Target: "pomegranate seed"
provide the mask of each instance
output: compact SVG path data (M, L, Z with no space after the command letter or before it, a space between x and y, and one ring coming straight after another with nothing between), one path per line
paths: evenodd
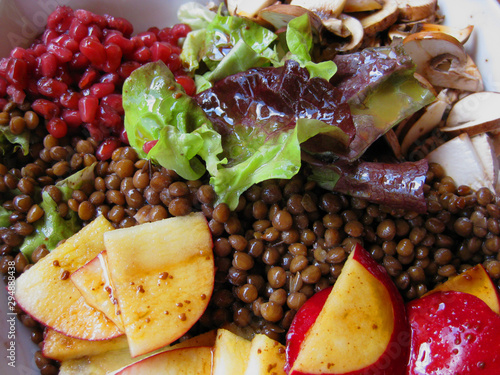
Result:
M45 77L54 77L56 73L58 65L58 61L56 57L53 53L49 52L46 52L39 57L40 61L40 70L41 74Z
M90 63L89 59L83 54L80 52L78 52L74 54L72 59L70 63L69 64L71 68L76 70L80 70L84 69L88 67Z
M82 9L78 9L74 11L74 17L78 19L82 24L87 25L88 25L93 22L93 19L95 15L90 11Z
M114 93L116 94L111 94L106 96L101 99L100 104L108 106L112 108L120 115L124 115L124 111L122 103L122 94L118 94Z
M109 73L102 75L99 81L102 83L111 83L116 86L120 83L121 83L121 79L117 72L111 72L113 73Z
M52 40L59 36L59 33L54 30L48 29L46 29L43 34L41 38L44 45L48 45Z
M166 28L161 29L158 34L158 38L160 41L167 42L171 44L176 44L177 42L177 40L175 40L173 34L172 35L172 30L170 27L166 27Z
M120 47L116 44L112 43L110 43L106 45L105 49L107 60L103 69L105 71L109 73L114 72L118 69L121 63L122 55L122 51Z
M123 126L122 132L121 130L120 136L119 138L121 142L125 144L129 144L128 136L125 128Z
M71 61L71 60L73 56L73 52L70 50L66 48L53 43L50 43L47 48L47 50L53 53L60 62L65 63Z
M176 72L178 70L182 67L182 62L179 55L172 53L168 58L166 62L166 64L172 72Z
M149 62L152 58L152 54L150 49L145 46L138 49L134 52L132 56L133 60L134 60L142 64Z
M26 90L28 94L34 97L40 96L39 95L39 94L37 86L37 80L33 78L29 80L27 89Z
M98 146L96 153L97 158L102 161L110 159L114 151L121 146L121 141L115 138L109 138L105 140Z
M113 43L117 45L121 48L123 56L124 55L128 55L132 53L134 49L134 42L127 38L123 37L119 31L111 30L111 31L105 38L104 44L108 44Z
M98 26L102 29L108 28L108 23L106 19L103 15L97 14L94 13L93 16L92 22Z
M78 109L79 107L79 101L82 97L82 94L75 92L71 91L67 91L61 95L59 99L59 103L66 108L71 109Z
M90 95L94 96L98 98L101 98L114 92L115 88L114 84L110 83L95 83L97 84L93 84L90 88Z
M46 126L47 130L50 134L56 138L60 138L64 137L67 133L68 128L66 122L62 119L58 117L54 117L48 122Z
M68 49L73 53L77 52L79 49L79 42L77 42L67 34L63 34L58 37L52 40L51 43L53 43L57 45Z
M133 42L134 47L133 49L134 51L145 46L145 44L141 39L136 36L133 37L129 39Z
M77 128L81 125L82 121L80 114L78 110L70 109L66 109L62 110L61 115L62 118L70 128Z
M8 65L11 59L9 58L3 58L1 59L0 60L0 74L3 76L7 75L6 74Z
M7 87L6 92L14 102L18 104L22 104L24 101L26 97L26 95L22 87L17 84L12 84Z
M90 25L88 28L88 36L96 38L98 40L102 40L103 36L103 32L101 28L97 25Z
M128 78L133 71L139 67L141 67L139 63L135 61L128 61L123 63L122 64L118 69L118 73L122 79L124 79Z
M66 6L59 6L48 16L47 23L47 28L55 30L62 32L67 31L71 22L71 20L74 16L74 12L70 7Z
M196 85L194 80L190 77L181 75L182 76L177 76L175 79L177 83L181 85L187 94L191 96L195 95L196 91Z
M8 100L3 98L0 98L0 110L3 111L6 104L8 104ZM122 137L122 135L120 135L120 140Z
M151 53L151 57L152 61L156 61L160 60L166 63L172 53L172 49L170 45L168 43L162 42L154 42L151 48L150 47Z
M106 59L106 52L104 47L98 40L93 37L85 37L80 43L80 52L86 56L90 61L94 65L100 66L105 63Z
M133 38L136 38L142 40L142 41L146 47L151 47L153 43L157 41L157 37L155 33L151 31L146 31L148 32L144 32L137 34L137 36Z
M20 59L10 58L7 66L6 77L7 81L12 84L16 84L23 88L27 87L28 81L28 66L26 61Z
M122 122L122 118L114 109L109 106L105 105L100 105L97 114L98 124L116 130L121 126Z
M68 70L67 65L62 65L57 68L55 78L69 86L73 84L73 78L71 74L70 74Z
M49 100L45 99L36 99L32 104L32 108L36 113L40 115L46 119L50 119L59 115L60 110L58 106L53 102Z
M190 26L186 24L181 24L183 23L179 24L176 24L173 26L171 31L173 35L177 40L181 38L185 38L187 35L191 30Z
M151 140L153 141L149 141L145 142L142 148L145 153L148 154L151 149L156 145L158 141L156 140Z
M88 28L82 21L75 17L72 20L68 34L74 40L79 43L84 37L88 36Z
M93 67L89 67L83 74L78 84L79 89L84 89L90 87L93 83L97 81L99 75L98 71L94 68Z
M115 17L107 15L105 15L105 17L108 23L109 28L114 29L119 31L126 37L130 37L130 36L133 32L133 25L127 20L123 18L119 17Z
M0 97L4 97L5 96L8 84L8 83L4 78L0 77Z
M78 107L81 117L82 121L89 123L93 122L96 117L97 112L99 104L98 98L91 96L83 96L79 101Z
M40 43L33 47L33 51L34 55L38 57L45 53L46 53L47 50L46 45Z
M67 91L68 87L64 82L59 81L52 78L42 77L37 81L37 86L39 93L43 95L51 98L55 98L60 96Z
M147 31L147 32L151 32L155 34L155 36L157 36L160 30L158 27L150 27Z

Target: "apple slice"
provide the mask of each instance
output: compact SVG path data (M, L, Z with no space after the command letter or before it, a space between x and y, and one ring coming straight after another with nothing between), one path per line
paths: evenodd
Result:
M138 362L134 363L115 373L112 375L134 375L138 374L145 375L155 375L159 374L166 375L190 375L194 374L201 375L211 375L212 359L212 347L190 347L172 350L150 356Z
M448 291L434 293L413 301L407 305L408 317L411 327L411 353L406 375L424 375L428 374L451 375L457 374L478 375L500 375L500 316L493 312L482 300L468 293Z
M100 216L64 242L17 279L15 298L20 307L36 320L49 327L68 336L80 339L91 340L102 340L114 338L124 333L118 327L101 312L88 305L82 295L69 279L70 274L95 257L100 252L104 250L103 236L105 232L113 231L113 227L104 217Z
M285 375L284 364L285 366L285 347L280 343L263 334L256 334L252 340L247 367L244 375Z
M42 352L45 357L61 361L89 356L120 349L128 348L127 340L125 334L109 340L93 341L76 339L62 334L52 329L49 328L45 330L43 343Z
M107 265L107 252L103 251L90 261L71 274L70 279L81 293L89 305L102 312L124 332L123 323L121 319L118 303L114 294L114 287L109 276L109 269Z
M119 370L129 365L139 361L152 355L175 349L198 346L204 346L211 347L215 344L216 332L217 331L214 330L198 335L175 345L165 347L153 352L134 358L130 357L130 351L127 344L126 349L114 350L100 353L100 354L86 356L78 359L65 360L61 363L59 375L106 375Z
M290 340L302 341L298 354L293 362L287 365L290 370L289 374L365 374L369 373L386 374L399 374L405 371L409 347L409 329L403 301L396 287L383 267L376 263L367 251L358 244L350 254L339 277L334 285L318 315L301 340L298 334L290 338L286 345L291 345ZM302 308L311 308L315 310L318 306L308 307L307 301ZM287 356L287 362L293 359Z
M480 264L468 269L462 273L451 278L437 286L426 294L427 295L437 292L444 291L455 291L468 293L477 297L486 303L495 313L500 314L500 297L493 282L482 265Z
M200 213L194 213L186 216L175 217L109 232L104 237L112 280L114 284L124 326L132 357L147 353L171 343L188 331L205 311L213 290L215 272L211 233L204 215Z
M212 375L225 375L229 374L234 375L244 375L248 363L250 351L252 345L250 341L227 330L223 329L218 329L214 347L214 351Z

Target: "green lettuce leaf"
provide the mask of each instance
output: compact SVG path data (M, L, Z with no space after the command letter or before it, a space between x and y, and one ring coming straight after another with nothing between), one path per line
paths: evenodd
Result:
M177 17L181 23L184 23L190 26L192 30L206 29L208 25L212 22L215 17L216 13L210 11L207 7L200 3L196 2L188 2L181 5L178 10Z
M18 135L14 134L10 131L9 126L0 126L0 154L5 155L9 152L12 152L12 145L15 151L20 146L25 156L29 153L29 131L24 131Z
M185 94L181 86L176 83L173 74L163 62L156 62L147 64L140 68L135 70L125 82L123 89L123 105L125 112L125 126L130 144L138 153L141 157L151 159L165 167L174 170L185 179L198 179L205 173L206 167L213 171L221 162L217 157L222 151L220 135L214 131L210 122L203 111L191 97ZM157 141L156 145L146 154L143 150L144 144L150 141ZM205 161L206 166L202 163L201 158Z
M10 220L9 220L11 213L11 211L9 211L2 206L0 206L0 227L9 227L10 225Z

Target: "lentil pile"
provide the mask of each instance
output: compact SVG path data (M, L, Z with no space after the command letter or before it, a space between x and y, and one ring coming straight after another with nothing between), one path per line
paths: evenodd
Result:
M231 212L226 204L214 205L215 195L207 180L185 181L174 172L140 159L131 147L122 147L115 150L110 160L99 161L96 155L99 143L92 138L68 137L56 138L38 125L39 117L26 107L9 103L0 115L3 124L23 121L35 134L29 156L25 156L19 151L11 157L5 157L0 165L0 189L3 207L10 212L8 227L0 228L0 271L6 276L9 262L14 261L16 272L20 274L48 253L47 247L39 246L33 253L31 262L18 250L24 238L34 231L34 224L45 214L39 205L42 190L48 192L57 204L59 215L66 218L73 211L85 225L99 215L104 215L117 229L201 210L207 218L214 240L214 251L217 270L215 289L207 311L189 334L194 334L228 324L240 328L242 332L262 332L282 342L295 313L310 296L335 282L354 243L360 242L389 273L406 300L417 298L448 278L478 263L483 264L496 285L500 287L500 207L491 191L484 188L476 192L465 186L456 186L439 165L430 165L425 188L428 212L424 215L399 210L324 190L307 180L307 170L288 180L271 180L252 186L242 197L236 210ZM56 183L79 170L95 163L95 179L73 192L70 199L65 200ZM27 327L33 327L32 342L42 345L43 328L22 311L18 311L19 318ZM42 374L54 374L58 372L57 363L37 352L35 360Z

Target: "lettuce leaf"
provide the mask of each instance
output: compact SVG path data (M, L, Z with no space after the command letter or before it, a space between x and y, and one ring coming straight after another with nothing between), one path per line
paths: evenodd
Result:
M17 135L12 133L8 125L6 126L0 126L0 155L5 155L10 152L14 149L15 150L20 147L24 155L27 155L29 152L29 131L25 130L21 134Z
M174 170L182 177L189 180L200 178L205 172L207 166L212 173L222 161L217 158L222 150L220 135L214 131L204 112L190 96L186 95L181 86L175 82L175 77L165 64L161 62L153 62L145 65L135 70L125 82L123 88L123 105L125 112L125 126L130 144L138 153L141 157L153 160L166 168ZM143 147L146 142L158 141L148 154L143 151Z

